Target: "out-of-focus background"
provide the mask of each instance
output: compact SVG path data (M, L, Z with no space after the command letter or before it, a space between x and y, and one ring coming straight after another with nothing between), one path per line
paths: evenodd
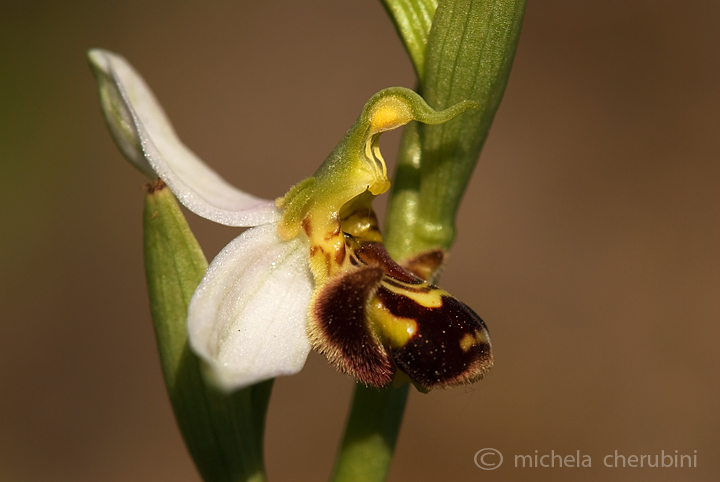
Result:
M720 3L649 0L590 2L530 1L508 89L460 212L459 237L440 284L473 307L488 322L497 364L485 380L472 386L424 395L412 392L389 480L720 481L720 52ZM142 176L121 158L105 128L84 51L98 46L123 53L155 90L185 142L232 182L263 197L276 197L318 167L373 93L390 85L414 86L414 72L379 1L332 1L215 2L119 0L114 2L9 0L0 4L0 478L12 482L199 481L179 435L162 384L146 298L141 246ZM328 477L354 383L313 354L301 375L277 380L270 409L266 442L268 473L272 481L318 481ZM616 451L621 455L697 454L695 468L607 468L602 462ZM592 468L514 468L514 456L535 454L590 455ZM188 216L209 258L240 232ZM472 457L487 446L503 452L506 462L494 472L479 470ZM383 140L386 159L394 158L397 134Z

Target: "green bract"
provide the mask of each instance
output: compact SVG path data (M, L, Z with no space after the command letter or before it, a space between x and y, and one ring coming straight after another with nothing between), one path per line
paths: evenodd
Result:
M207 262L172 194L160 180L150 185L146 196L144 217L144 254L150 305L164 377L177 422L198 470L206 481L221 482L260 482L264 480L263 453L263 436L266 411L272 385L271 380L228 395L207 384L201 372L201 363L188 344L186 323L188 304L207 267Z

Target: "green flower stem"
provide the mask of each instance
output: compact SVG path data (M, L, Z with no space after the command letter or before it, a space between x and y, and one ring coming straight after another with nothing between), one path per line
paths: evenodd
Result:
M351 409L331 479L332 482L381 482L386 480L390 467L403 417L410 384L405 384L397 388L375 389L356 383ZM417 133L418 123L412 122L406 126L404 141L400 148L405 154L406 166L398 166L398 173L403 172L403 177L396 176L401 184L401 190L395 185L394 192L409 196L405 201L406 211L395 211L394 215L403 218L398 220L398 225L410 225L414 222L416 199L419 191L416 187L419 182L419 164L413 163L412 153L419 154L419 144L416 136L407 136L408 131ZM402 251L402 247L386 245L387 249L393 258ZM396 235L394 239L405 239ZM389 219L388 225L393 225Z
M395 259L401 261L421 252L416 227L419 221L419 215L418 210L420 205L421 169L422 148L420 134L420 123L412 122L405 127L398 152L395 175L392 186L386 217L384 236L384 243L389 254Z
M409 383L398 388L378 389L369 388L357 383L352 406L344 436L331 478L332 482L380 482L386 479L392 459L408 394Z
M189 347L186 326L188 304L207 267L207 262L174 197L160 180L149 187L144 210L144 246L146 274L152 315L163 372L170 400L179 426L189 451L201 475L206 482L263 482L265 478L263 459L263 439L265 416L272 386L272 380L229 394L223 393L206 384L201 372L201 362Z
M456 236L455 219L460 202L505 90L517 46L526 0L443 0L435 11L435 0L383 0L409 53L420 82L418 90L433 109L440 110L466 99L477 101L481 107L442 125L426 126L412 122L406 126L401 143L389 205L384 239L387 250L394 259L402 260L427 250L438 248L449 250ZM357 385L351 410L332 479L337 482L382 482L387 477L407 398L408 385L398 389L374 390Z

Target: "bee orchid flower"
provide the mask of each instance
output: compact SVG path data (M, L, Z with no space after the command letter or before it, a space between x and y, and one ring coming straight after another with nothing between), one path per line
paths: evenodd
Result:
M379 135L413 120L428 124L441 124L478 105L467 100L438 113L429 107L419 95L408 89L397 87L381 90L368 101L357 121L312 177L303 180L275 201L257 198L230 185L198 158L180 140L150 89L127 61L112 52L96 49L88 54L97 81L103 111L112 136L125 157L148 177L162 179L184 206L201 217L230 226L251 227L227 245L210 264L189 305L187 325L190 344L208 368L209 376L221 387L230 391L278 376L298 373L312 348L316 349L340 370L371 386L382 387L408 379L423 391L476 381L492 366L490 339L484 322L470 308L430 282L444 256L439 250L423 253L399 265L386 253L371 204L374 197L388 190L390 183L378 143Z

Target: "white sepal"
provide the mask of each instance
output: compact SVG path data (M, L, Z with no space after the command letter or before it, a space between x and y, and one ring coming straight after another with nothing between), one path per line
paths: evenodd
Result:
M225 247L211 263L189 305L188 330L191 347L208 365L213 380L222 388L229 391L282 375L291 375L301 370L311 348L306 333L306 313L314 283L307 263L308 251L307 241L299 237L285 242L278 237L276 224L268 224L248 230Z
M162 108L149 88L141 77L123 57L101 49L94 49L89 52L88 56L99 85L103 111L111 132L122 153L139 169L150 178L160 177L182 203L191 211L200 216L218 223L231 226L254 226L277 221L280 215L273 202L250 195L232 186L204 163L180 141Z
M90 64L98 85L102 110L107 124L113 138L123 155L137 168L150 179L156 179L157 175L144 156L133 118L125 103L124 99L112 74L112 59L119 57L99 49L95 49L88 52ZM143 79L138 76L137 84L144 84ZM145 85L140 91L151 92ZM150 104L158 106L157 102L153 99ZM165 117L164 113L160 112L160 116Z

